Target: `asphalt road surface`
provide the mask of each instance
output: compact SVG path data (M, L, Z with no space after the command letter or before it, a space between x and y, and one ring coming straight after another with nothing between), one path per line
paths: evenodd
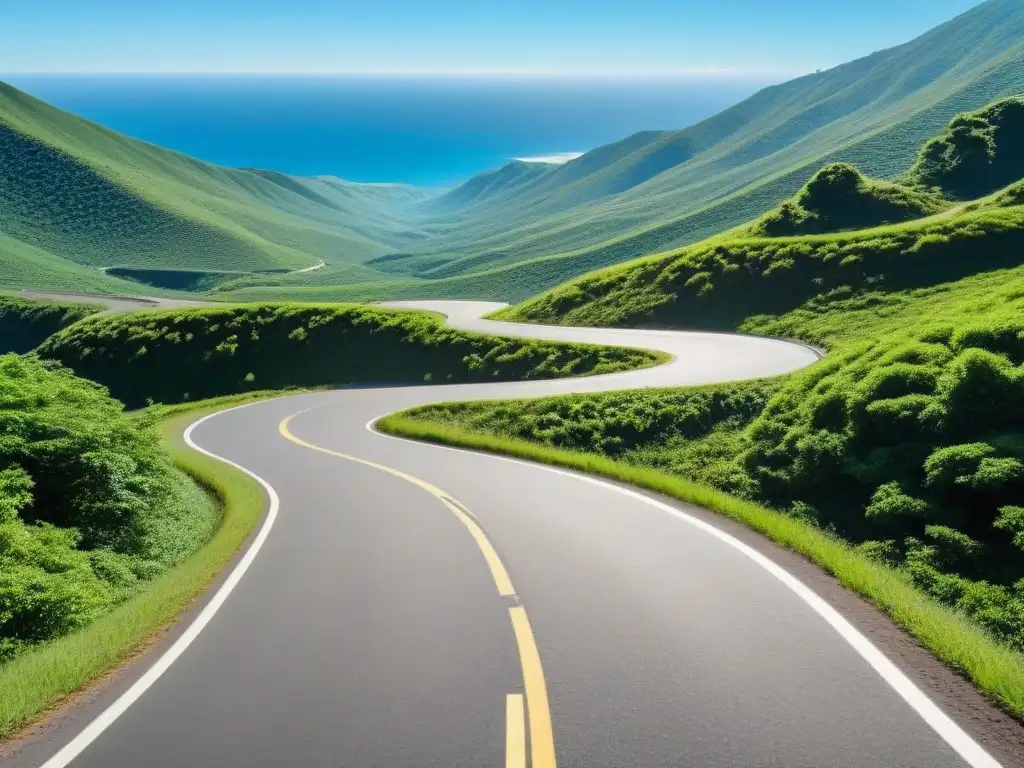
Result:
M672 332L554 328L490 323L478 317L498 304L420 302L416 306L446 312L455 326L517 335L646 347L671 352L675 361L650 370L583 379L525 383L360 389L279 398L223 412L198 423L189 436L199 448L247 468L272 488L276 498L255 542L201 612L195 611L176 635L113 685L24 748L11 764L51 768L332 766L338 768L663 768L879 768L936 768L999 765L873 645L801 581L722 530L713 516L568 472L382 436L367 427L373 419L401 408L431 402L706 383L784 373L814 362L817 353L797 344L738 336Z

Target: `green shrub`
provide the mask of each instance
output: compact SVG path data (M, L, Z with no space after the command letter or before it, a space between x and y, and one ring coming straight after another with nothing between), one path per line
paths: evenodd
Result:
M852 164L836 163L824 167L813 176L793 200L787 201L757 221L751 231L755 234L774 237L835 232L901 222L923 217L939 212L947 205L942 198L893 183L867 179Z
M864 511L865 517L887 520L909 517L924 517L929 509L925 501L907 495L903 490L898 482L889 482L879 487L872 496L870 502Z
M914 166L907 174L908 180L927 188L936 188L962 200L981 197L1024 177L1024 97L1016 96L996 102L978 111L959 115L953 119L944 133L924 145Z
M999 514L994 524L995 529L1008 531L1013 534L1013 544L1019 548L1024 549L1024 507L1016 506L1005 506L999 509Z
M963 445L956 445L938 449L932 453L924 463L923 468L925 473L924 486L944 490L960 485L969 485L982 460L994 453L995 449L987 443L972 443Z
M968 349L960 354L947 366L938 382L937 394L946 411L946 427L953 433L960 434L981 429L996 428L1006 423L1008 414L1019 413L1024 403L1024 381L1019 372L1006 357L980 349Z
M0 356L0 662L10 658L25 647L57 637L84 625L126 598L139 580L151 578L184 558L209 535L216 518L215 510L202 492L173 467L149 421L130 415L98 385L77 378L55 363L10 355Z

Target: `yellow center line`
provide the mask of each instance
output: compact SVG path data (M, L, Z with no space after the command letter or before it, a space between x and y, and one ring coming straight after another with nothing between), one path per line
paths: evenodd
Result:
M507 699L506 736L506 768L526 768L526 742L523 694L508 694Z
M531 755L531 768L556 768L556 763L552 724L546 684L536 642L525 609L520 604L510 608L510 615L522 667L526 705L529 720ZM486 561L500 596L516 596L508 573L496 550L481 527L467 509L438 487L407 473L389 466L351 455L341 453L306 441L291 433L290 422L311 408L286 417L279 425L279 432L284 438L303 447L382 471L404 480L424 490L436 498L460 520L469 531ZM506 763L509 768L525 768L525 728L523 724L523 703L520 694L509 694L507 702L507 748ZM518 727L523 736L516 736L513 710L513 698L519 698ZM520 759L514 749L523 752Z
M521 606L515 606L510 609L510 615L517 641L523 670L525 695L527 700L530 729L531 755L531 768L556 768L552 723L548 701L547 689L539 653L525 609Z
M294 435L289 428L291 420L305 411L288 417L279 424L279 431L284 437L294 443L335 457L374 468L400 478L419 487L434 496L458 518L470 532L486 560L500 596L511 596L515 594L509 575L496 551L479 525L461 506L453 502L449 495L434 485L394 468L358 457L337 452L308 442Z

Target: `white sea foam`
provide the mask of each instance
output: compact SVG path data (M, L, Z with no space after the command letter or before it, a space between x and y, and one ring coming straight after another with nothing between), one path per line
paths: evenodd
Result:
M563 152L537 156L513 158L518 161L529 163L563 164L582 156L583 152Z

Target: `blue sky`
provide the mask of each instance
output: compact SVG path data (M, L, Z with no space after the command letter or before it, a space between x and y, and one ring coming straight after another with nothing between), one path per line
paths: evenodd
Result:
M578 76L643 75L701 76L707 74L785 76L831 66L907 40L975 5L977 0L360 0L34 0L0 0L0 73L51 72L253 72L535 74Z

